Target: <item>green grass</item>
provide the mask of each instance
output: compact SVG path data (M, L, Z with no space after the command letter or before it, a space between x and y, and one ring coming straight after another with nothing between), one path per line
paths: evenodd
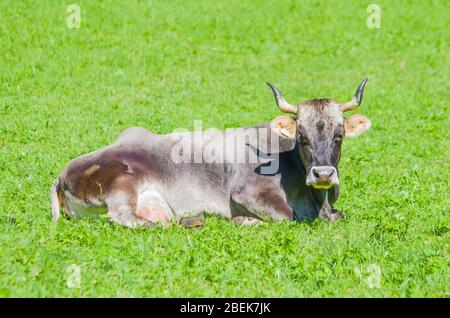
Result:
M0 3L0 296L150 296L260 296L265 297L360 296L379 297L450 296L449 225L449 58L449 1L376 1L382 9L381 29L366 28L367 5L374 1L190 1L58 1L9 1ZM279 114L265 81L275 82L291 102L317 97L329 97L342 101L350 99L363 76L370 76L360 113L372 119L372 129L361 137L344 141L341 165L341 196L336 206L346 214L346 220L334 224L318 221L311 223L267 223L259 227L245 228L211 216L202 230L186 230L180 227L130 230L98 220L60 221L55 227L50 220L49 190L55 177L70 159L113 142L126 127L142 126L159 133L168 133L179 127L193 128L193 119L202 119L204 127L236 127L267 121ZM81 6L81 29L66 28L66 5L75 2ZM66 287L71 263L81 267L81 289ZM379 289L367 283L372 263L382 272ZM361 268L362 279L355 273Z

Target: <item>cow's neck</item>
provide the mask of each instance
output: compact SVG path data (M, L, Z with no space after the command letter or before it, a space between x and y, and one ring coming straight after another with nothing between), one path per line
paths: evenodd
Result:
M299 144L296 143L289 151L289 156L297 173L290 174L289 178L291 179L288 187L294 187L297 189L287 189L287 195L294 194L297 198L290 198L292 202L298 201L299 203L295 206L293 206L295 212L293 217L296 219L300 219L305 217L311 217L313 213L317 216L327 213L331 213L332 204L336 201L339 193L338 187L334 187L329 189L316 189L311 187L305 186L306 180L306 169L300 158L299 151ZM305 205L305 201L310 203Z

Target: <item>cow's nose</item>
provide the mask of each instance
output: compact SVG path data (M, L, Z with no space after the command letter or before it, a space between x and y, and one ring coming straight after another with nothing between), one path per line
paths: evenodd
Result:
M334 167L330 167L326 166L324 167L314 167L312 168L312 172L314 176L318 182L328 182L331 178L335 171Z
M307 184L319 188L327 188L339 184L339 182L336 169L332 166L313 166L310 171L307 178Z

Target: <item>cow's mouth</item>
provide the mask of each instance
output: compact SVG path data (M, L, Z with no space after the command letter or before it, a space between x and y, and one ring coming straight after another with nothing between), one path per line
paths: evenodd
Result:
M334 186L334 184L328 183L314 183L308 184L316 189L328 189Z

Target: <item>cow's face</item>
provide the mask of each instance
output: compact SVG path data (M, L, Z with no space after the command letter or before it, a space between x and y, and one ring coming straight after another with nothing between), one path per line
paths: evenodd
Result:
M354 98L351 102L343 104L329 99L317 99L304 102L297 106L289 105L284 99L281 94L274 86L270 84L275 96L278 105L282 111L294 113L298 116L295 120L285 116L280 116L272 121L271 126L277 130L282 137L294 139L298 146L299 157L306 171L306 185L321 189L325 189L339 184L338 169L342 141L345 136L357 136L370 128L370 120L361 115L354 115L344 119L344 112L359 106L367 79L361 83Z

